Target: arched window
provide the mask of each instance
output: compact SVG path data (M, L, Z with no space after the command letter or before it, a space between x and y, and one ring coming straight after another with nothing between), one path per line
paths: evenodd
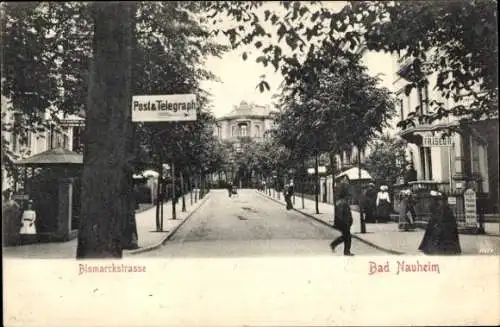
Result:
M255 125L255 137L260 138L261 136L260 130L260 126L259 125Z

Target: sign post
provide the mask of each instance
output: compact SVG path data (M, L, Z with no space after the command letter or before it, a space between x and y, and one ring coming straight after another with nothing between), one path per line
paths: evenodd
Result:
M193 94L176 94L172 95L141 95L133 96L132 103L132 122L151 122L186 121L193 121L197 120L197 113L196 96Z
M197 103L195 94L171 94L169 95L136 95L132 97L132 122L166 122L193 121L197 121ZM175 200L176 196L175 177L175 169L174 162L172 162L172 219L176 219ZM163 217L163 203L161 206L161 216ZM157 209L157 221L159 221L159 213ZM163 218L161 220L160 225L163 226ZM163 171L163 162L161 165Z
M464 207L465 223L466 227L477 227L477 210L476 193L473 189L469 188L464 193Z

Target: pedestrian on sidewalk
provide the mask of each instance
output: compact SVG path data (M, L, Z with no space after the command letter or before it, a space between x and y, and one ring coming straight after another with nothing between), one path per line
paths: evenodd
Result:
M399 222L399 228L405 231L414 230L415 228L414 222L416 217L416 214L414 208L415 203L413 195L410 189L406 189L401 191L400 195L401 197L400 211Z
M351 248L351 234L350 229L353 223L353 220L351 210L347 200L348 196L348 188L346 184L341 184L337 192L338 193L337 197L338 199L335 206L334 228L340 231L342 235L333 240L330 244L332 251L335 251L335 249L340 243L344 243L344 255L349 256L353 255L350 250Z
M35 210L33 208L33 200L28 200L27 207L24 211L22 215L21 225L19 233L21 236L21 241L24 243L28 242L32 242L36 240L36 233L37 235L35 223L37 219Z
M17 245L19 242L19 230L21 223L21 217L22 213L19 204L12 198L13 192L8 188L4 193L4 201L2 201L2 219L3 245Z
M376 204L377 192L375 186L375 184L371 183L369 183L363 197L363 201L361 207L364 218L366 223L374 223L376 220Z
M233 187L232 182L229 182L227 186L228 194L229 197L231 197L233 189Z
M418 249L426 254L449 255L462 253L459 240L457 223L454 214L441 193L436 191L431 191L432 201L430 207L431 216L426 228L424 236Z
M379 192L377 193L376 202L377 218L376 216L377 222L381 222L386 223L390 220L391 206L390 196L388 192L388 186L386 185L382 185Z
M293 209L292 198L294 190L294 188L293 181L286 185L285 188L284 193L286 204L286 209L289 210Z

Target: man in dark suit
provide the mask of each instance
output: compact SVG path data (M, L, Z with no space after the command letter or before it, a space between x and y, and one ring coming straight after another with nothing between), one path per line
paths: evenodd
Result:
M369 183L368 187L363 195L361 207L364 218L366 223L374 223L375 221L376 200L377 192L373 183Z
M354 255L350 252L351 244L351 236L350 229L352 225L353 220L350 207L347 201L348 193L348 189L346 184L340 184L337 197L338 199L335 205L335 210L334 227L343 234L331 242L330 246L333 252L340 243L344 243L344 255L349 256Z

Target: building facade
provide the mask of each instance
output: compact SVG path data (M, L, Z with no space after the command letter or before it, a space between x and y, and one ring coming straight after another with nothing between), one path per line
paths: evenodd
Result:
M256 141L263 140L266 134L265 132L271 129L273 125L272 111L269 106L262 106L242 101L239 105L235 105L230 113L217 119L217 125L214 129L214 133L220 140L227 141L236 141L240 138L249 138Z
M83 151L81 138L84 126L84 118L77 115L59 115L59 123L53 120L47 111L42 119L46 122L45 126L39 126L36 132L32 131L27 131L24 135L20 135L9 130L2 130L3 138L6 141L4 145L8 151L9 159L13 162L35 155L54 148L61 148L79 153ZM9 100L2 96L2 123L7 127L12 126L17 120L22 119L22 114L9 110ZM10 189L15 192L18 185L14 185L14 180L8 173L4 162L2 165L2 194L6 189Z
M459 118L451 116L431 123L418 123L414 126L399 130L396 134L408 142L407 155L417 173L417 181L436 184L437 188L446 194L457 194L468 188L473 188L484 201L482 205L487 213L497 213L499 208L498 171L498 118L475 121L470 120L460 123ZM405 85L422 77L415 76L412 71L411 66L412 59L407 59L400 55L394 55L394 87L397 103L397 121L405 120L410 115L430 114L432 109L430 105L433 100L443 103L445 107L452 108L458 105L470 106L470 99L463 97L457 101L443 97L439 91L434 89L436 76L431 74L423 77L428 83L413 89L408 95L405 91ZM454 129L451 136L443 138L443 129Z

